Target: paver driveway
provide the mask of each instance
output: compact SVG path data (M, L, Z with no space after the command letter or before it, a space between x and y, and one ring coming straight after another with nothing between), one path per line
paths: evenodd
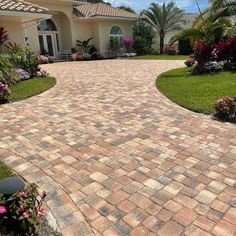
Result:
M21 102L5 105L0 108L0 120L1 130L0 135L1 159L28 180L37 181L49 194L47 204L56 218L64 235L106 235L110 236L121 235L159 235L163 236L188 235L214 235L227 236L236 234L236 191L235 187L236 167L236 125L214 122L208 117L190 112L175 105L157 91L155 87L156 76L163 71L182 66L183 61L137 61L116 60L112 61L65 63L44 66L51 74L58 78L58 86L43 94Z

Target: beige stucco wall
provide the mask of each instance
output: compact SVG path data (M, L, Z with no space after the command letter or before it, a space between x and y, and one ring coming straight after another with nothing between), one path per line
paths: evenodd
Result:
M25 41L24 33L21 22L17 21L12 21L2 20L0 16L0 26L3 26L7 31L7 33L9 37L9 41L13 43L18 43L24 45Z

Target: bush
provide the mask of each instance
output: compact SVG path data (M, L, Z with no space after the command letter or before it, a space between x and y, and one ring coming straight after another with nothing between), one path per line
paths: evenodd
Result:
M134 40L130 38L125 38L122 40L122 44L125 48L127 53L130 53L132 50L132 48L134 44Z
M236 118L236 108L235 99L227 96L228 97L224 97L216 101L215 108L216 111L215 116L222 119L231 120L235 120Z
M4 84L9 86L18 81L19 79L13 66L10 62L9 58L6 54L0 53L0 82Z
M2 103L6 101L8 97L11 93L10 89L9 89L8 85L6 85L0 82L0 103Z
M142 20L140 20L134 25L133 30L134 48L135 52L139 55L141 55L150 54L152 50L152 46L153 40L155 36L155 33L152 27Z
M219 63L214 61L209 61L211 62L207 62L204 66L204 72L209 73L211 73L223 71L224 64Z
M195 44L194 57L200 67L204 67L204 66L207 62L212 61L212 53L213 49L212 45L209 44L205 42L200 40Z
M167 45L164 49L164 54L171 55L177 55L178 54L178 50L176 45Z
M38 68L39 63L37 57L34 56L32 51L29 47L25 47L25 48L16 53L13 53L9 51L10 61L16 69L22 69L26 71L30 74L31 77L35 76L37 74Z
M16 69L16 71L21 81L22 80L26 80L30 79L30 74L26 71L22 69Z
M189 58L185 61L185 65L188 67L193 67L195 65L196 61L194 58L191 57Z
M178 44L179 52L180 55L189 55L193 53L193 48L190 38L182 38L184 39L180 39Z
M27 186L23 192L19 192L13 195L9 198L3 195L0 196L0 234L9 235L7 234L14 235L31 235L36 233L37 229L41 223L42 215L43 217L45 213L43 207L42 209L42 204L46 195L44 192L41 197L39 194L36 185L32 184Z

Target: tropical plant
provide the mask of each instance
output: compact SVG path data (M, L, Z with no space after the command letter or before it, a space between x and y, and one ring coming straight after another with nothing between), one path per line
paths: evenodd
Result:
M4 44L8 39L7 29L6 31L5 28L1 26L0 29L0 50L1 50Z
M18 53L23 49L21 44L8 42L9 43L4 46L7 48L10 53Z
M78 46L82 49L84 53L87 53L88 51L92 46L90 43L93 39L94 38L90 38L88 39L83 41L77 40L77 46Z
M131 13L135 13L134 14L136 13L135 10L128 6L121 6L117 8L127 11Z
M11 92L8 86L9 85L4 84L0 82L0 103L2 103L6 101L8 96L9 96Z
M236 15L236 0L210 0L210 5L207 9L202 12L199 7L199 14L196 18L192 29L186 29L172 37L170 43L172 44L180 39L185 38L191 38L193 41L202 40L212 44L216 43L221 39L229 37L232 32L232 29L234 26L230 18L229 17Z
M155 3L151 3L150 8L149 6L148 10L143 11L145 21L150 24L159 35L160 39L160 54L163 54L164 50L164 47L165 37L167 33L173 31L182 29L181 24L185 23L184 16L184 12L176 6L174 2L169 2L171 3L160 5Z
M10 62L8 55L1 53L0 54L0 82L4 84L9 86L18 81L19 79L13 66Z
M139 55L143 55L148 54L152 51L152 46L153 40L155 36L155 33L152 27L144 21L143 20L139 20L134 26L133 28L134 48L135 52Z
M124 38L124 40L123 38L121 42L122 44L125 48L127 53L130 53L134 44L134 40L131 38Z

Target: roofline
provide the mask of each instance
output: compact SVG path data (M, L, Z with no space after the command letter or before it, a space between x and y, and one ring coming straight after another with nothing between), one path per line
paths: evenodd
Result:
M34 13L15 11L10 11L0 10L0 15L3 16L13 16L28 17L32 17L36 19L45 19L45 18L47 19L52 17L52 15L43 13Z
M131 17L117 17L111 16L113 17L109 16L100 16L84 17L79 17L75 15L78 19L83 20L92 20L99 19L110 20L108 19L113 20L123 20L132 21L136 21L140 18L138 16L137 18Z

